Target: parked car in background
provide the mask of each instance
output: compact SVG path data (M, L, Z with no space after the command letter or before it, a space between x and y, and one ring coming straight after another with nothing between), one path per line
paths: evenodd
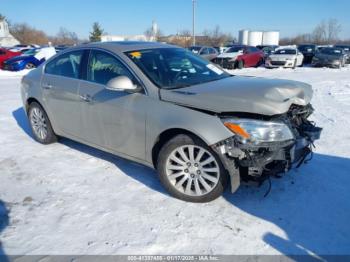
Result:
M236 76L231 75L202 58L181 48L159 43L143 42L109 42L89 44L65 50L22 78L21 93L24 106L34 138L43 145L57 141L58 137L66 137L157 169L161 182L173 197L192 202L207 202L221 196L228 183L233 193L239 188L241 179L262 182L270 177L290 170L294 164L301 165L311 152L312 144L320 137L321 129L307 119L314 112L310 103L312 96L312 87L304 83L286 80Z
M296 46L289 46L285 47L280 47L276 49L274 53L269 56L265 61L265 67L268 68L275 68L279 67L290 68L294 68L298 66L302 66L303 64L303 60L304 58L302 53L298 50Z
M275 50L280 46L277 45L257 45L259 46L255 46L259 49L263 51L265 59L270 55L273 54Z
M220 54L224 53L225 51L231 47L232 46L218 46L214 47L218 52Z
M324 47L316 53L312 60L312 65L316 67L325 67L340 68L344 66L345 66L346 61L347 57L344 50L342 48L328 47Z
M234 69L236 68L241 69L245 67L257 67L264 63L264 53L256 47L243 45L235 45L226 50L225 52L219 55L214 59L212 61L217 64L224 68L230 69Z
M21 52L14 52L9 50L5 48L0 48L0 69L4 68L3 67L3 65L4 61L9 59L13 57L21 55Z
M41 47L37 45L26 45L18 44L20 45L16 45L10 48L9 50L15 52L19 52L26 51L30 49L34 49L39 48Z
M65 45L57 45L59 46L54 46L54 47L56 51L56 53L57 53L66 49L67 48L69 47Z
M195 54L196 54L208 60L209 61L213 60L215 58L219 55L218 51L213 47L203 46L192 46L188 48L191 51Z
M306 64L311 64L312 60L312 59L317 51L317 46L313 44L300 44L302 45L298 45L298 50L303 54L304 58L303 63Z
M11 58L5 61L4 60L3 69L11 71L19 71L25 69L32 69L38 66L51 57L57 53L53 47L46 47L44 48L32 49L25 52L22 55Z
M350 45L334 45L335 48L342 48L344 51L346 55L346 63L349 64L350 62Z

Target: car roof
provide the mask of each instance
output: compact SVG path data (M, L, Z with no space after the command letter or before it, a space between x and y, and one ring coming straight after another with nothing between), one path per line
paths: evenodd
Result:
M165 44L157 42L134 41L113 41L111 42L97 42L86 44L81 45L76 47L76 48L87 47L103 48L117 52L124 52L138 50L150 49L161 48L175 48L173 47L181 48L176 46L172 45Z

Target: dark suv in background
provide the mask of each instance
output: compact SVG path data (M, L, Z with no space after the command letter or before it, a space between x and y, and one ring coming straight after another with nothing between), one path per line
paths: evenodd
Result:
M302 45L298 45L298 50L303 54L304 58L303 63L306 64L311 64L312 60L315 55L315 54L317 51L317 49L316 45L312 44L300 44Z
M346 56L346 64L350 64L350 45L344 45L341 44L333 46L336 48L340 48L343 49Z

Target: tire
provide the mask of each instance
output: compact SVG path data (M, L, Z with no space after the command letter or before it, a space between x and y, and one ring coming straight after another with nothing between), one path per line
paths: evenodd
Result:
M28 117L30 126L34 137L37 142L44 144L49 144L53 143L57 141L57 137L53 130L49 119L44 109L38 103L34 102L32 102L29 106L28 113Z
M25 69L32 69L36 67L33 63L28 63L25 65Z
M243 60L239 60L238 62L237 60L236 67L238 69L243 69L244 67L244 61Z
M214 151L198 138L186 135L178 135L166 143L161 149L158 156L157 169L161 183L171 195L183 201L200 203L209 202L221 196L225 189L227 184L228 178L227 172L223 166L220 159ZM193 151L192 159L190 155L191 148Z

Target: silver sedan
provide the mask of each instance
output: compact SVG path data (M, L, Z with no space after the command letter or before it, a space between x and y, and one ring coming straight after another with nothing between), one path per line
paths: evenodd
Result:
M322 130L307 120L313 109L309 103L312 95L312 87L304 83L284 80L273 80L258 78L231 76L218 67L184 49L174 46L157 43L131 42L110 42L89 44L64 50L25 76L22 81L21 92L24 105L34 137L39 142L45 144L53 143L61 137L66 137L91 146L157 169L161 182L171 195L186 201L207 202L219 197L229 182L232 193L236 191L242 180L263 181L270 176L285 172L295 163L301 163L310 152L310 146Z

